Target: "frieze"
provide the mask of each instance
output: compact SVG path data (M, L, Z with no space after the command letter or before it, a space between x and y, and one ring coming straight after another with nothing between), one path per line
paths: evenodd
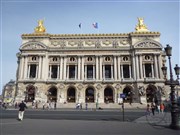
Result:
M135 44L135 48L161 48L159 44L158 46L158 44L151 41L145 41L140 43L136 45Z

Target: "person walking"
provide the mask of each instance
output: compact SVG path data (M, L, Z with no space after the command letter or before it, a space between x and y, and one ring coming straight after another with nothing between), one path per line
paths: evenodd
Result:
M163 115L164 112L164 108L165 109L163 102L162 104L161 102L160 109Z
M19 111L18 116L18 120L22 121L23 120L25 108L27 108L26 104L25 104L23 100L19 105Z
M155 115L155 107L153 103L151 105L151 110L153 115Z
M147 115L150 115L150 105L148 103L147 106L146 111Z

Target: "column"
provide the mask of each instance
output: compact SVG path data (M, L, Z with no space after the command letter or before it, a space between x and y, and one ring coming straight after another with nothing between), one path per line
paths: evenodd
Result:
M93 65L93 80L95 80L95 65Z
M64 58L60 57L60 80L62 80L63 76L63 71L62 73L63 69L62 71L63 67L63 59Z
M66 63L66 59L67 59L65 55L64 60L64 67L63 68L64 72L62 73L64 73L63 78L63 80L66 80L66 67L67 69Z
M117 80L117 72L118 74L117 67L117 59L115 55L114 58L114 73L113 71L114 76L114 80Z
M131 65L129 65L129 66L130 78L132 78L131 67Z
M59 78L60 74L59 76L60 72L60 65L56 65L58 66L57 73L57 79L59 79Z
M25 56L25 60L24 69L24 79L28 78L27 77L27 65L28 67L27 63L28 64L27 60L29 60L27 58L29 57Z
M140 79L143 79L143 69L142 65L143 67L142 62L142 56L141 54L139 59L140 61L139 60L140 66ZM145 74L144 75L145 77Z
M154 67L152 62L151 64L152 74L152 78L154 78Z
M80 62L80 56L78 56L78 80L80 80L80 65L81 67Z
M28 65L28 69L27 78L30 78L30 65Z
M163 66L162 63L162 56L160 55L158 55L158 59L159 65L158 66L159 74L159 78L163 79L164 77L162 73L161 67Z
M100 56L100 62L99 67L100 71L99 69L100 75L99 79L102 80L102 56Z
M123 71L123 65L119 66L121 67L121 78L124 79L124 77L123 74L124 76Z
M49 79L51 79L52 69L52 65L49 65Z
M113 79L113 65L111 65L111 79Z
M146 78L145 69L145 64L143 64L143 75L145 75L141 78Z
M20 79L22 79L23 78L24 68L23 69L24 65L24 56L22 56L20 60L20 67L19 71L20 75Z
M102 67L103 70L102 71L104 81L106 79L105 76L105 65L102 65L103 69Z
M121 74L120 65L121 64L120 61L120 56L118 56L117 60L118 58L118 65L117 63L118 68L117 72L118 71L117 75L118 73L118 80L122 79L121 78Z
M85 73L84 71L85 75L83 76L85 76L85 80L87 80L87 65L84 65L85 69Z
M96 56L96 80L99 80L99 67L98 56Z
M154 59L155 71L155 77L158 78L159 78L158 67L157 68L158 63L157 59L157 55L154 55Z
M41 70L42 58L43 57L39 56L39 64L38 75L38 79L41 79Z
M77 78L77 65L75 65L75 81Z
M82 70L81 79L84 80L84 56L82 56L82 63L81 68Z
M136 70L137 74L136 72L137 81L138 80L140 76L139 71L140 70L139 65L138 55L135 56L136 64ZM134 67L134 69L135 69L135 68Z
M132 77L135 81L136 79L136 71L140 70L135 68L137 68L135 64L135 55L133 53L132 60L132 68L133 66L132 70L133 74L132 72Z
M35 78L38 78L39 67L37 63L36 65L36 74Z

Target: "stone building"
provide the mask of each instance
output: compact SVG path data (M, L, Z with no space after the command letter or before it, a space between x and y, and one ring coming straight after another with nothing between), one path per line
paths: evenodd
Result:
M11 80L6 84L5 85L3 88L2 97L2 102L10 104L13 104L14 103L16 88L16 82L13 80Z
M120 94L125 94L124 102L130 102L143 103L152 102L159 103L168 96L165 90L164 79L161 68L166 61L165 58L165 54L162 46L160 42L160 32L152 32L148 30L144 23L142 18L139 18L135 31L130 33L108 34L47 34L42 20L40 20L38 25L35 29L34 33L28 34L22 34L22 44L20 47L20 52L16 54L18 59L17 82L17 90L16 101L26 100L28 102L35 100L44 102L51 101L59 103L86 103L84 102L93 103L118 103L122 101Z

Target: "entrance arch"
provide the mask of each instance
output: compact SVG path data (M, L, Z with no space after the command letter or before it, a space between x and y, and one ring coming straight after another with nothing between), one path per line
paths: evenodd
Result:
M107 103L113 103L114 101L113 92L112 88L108 87L106 89L105 87L104 94L104 102Z
M86 90L86 96L85 94L86 100L86 102L91 103L95 102L94 101L94 89L92 87L88 87Z
M26 93L25 100L27 102L33 102L34 99L35 101L35 87L32 85L30 85L26 87L26 91L25 95Z
M157 105L158 102L156 94L157 89L156 88L154 85L149 85L146 90L146 95L147 103L156 103Z
M67 94L67 101L69 102L73 102L73 104L76 100L76 92L75 88L71 87L69 89L68 87Z
M57 88L53 86L54 87L51 87L48 91L48 100L51 102L57 102Z
M132 87L128 86L126 86L123 90L123 95L124 93L126 97L122 100L124 101L122 102L129 103L131 104L133 100L133 96Z

